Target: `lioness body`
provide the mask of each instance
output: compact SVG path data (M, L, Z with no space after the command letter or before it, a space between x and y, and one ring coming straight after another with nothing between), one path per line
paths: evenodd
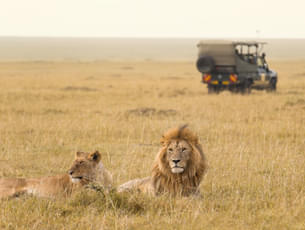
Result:
M63 175L59 175L40 178L32 178L28 179L22 178L14 178L10 179L8 178L4 178L0 179L0 198L13 196L17 196L23 194L30 194L37 195L43 197L51 197L59 195L67 195L71 193L73 189L78 187L79 185L73 183L69 175L64 173Z
M173 195L179 195L186 196L199 194L199 185L207 168L204 154L196 136L188 129L184 125L184 127L172 129L165 133L161 139L162 146L157 156L153 165L152 174L150 177L132 180L125 183L118 187L118 191L120 192L136 190L154 195L166 193Z
M66 196L70 195L72 191L85 185L91 182L97 183L107 189L111 187L112 181L112 177L110 173L105 169L101 161L101 156L99 152L89 153L78 152L74 161L69 171L69 173L60 175L37 178L0 178L0 198L12 197L17 196L23 194L31 194L36 195L42 197L47 197Z

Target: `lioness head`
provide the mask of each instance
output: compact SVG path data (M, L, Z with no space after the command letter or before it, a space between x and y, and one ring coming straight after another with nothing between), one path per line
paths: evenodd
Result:
M166 152L166 158L167 160L172 173L183 173L187 167L187 165L192 153L192 148L188 143L188 142L184 140L180 140L176 139L177 140L171 140L167 147Z
M101 154L97 151L96 151L92 153L78 152L76 153L76 157L69 171L68 172L70 176L73 183L77 183L86 184L95 180L97 175L98 168L100 168L99 163L101 159Z

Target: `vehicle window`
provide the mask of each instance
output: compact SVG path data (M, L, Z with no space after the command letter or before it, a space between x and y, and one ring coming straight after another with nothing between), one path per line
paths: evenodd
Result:
M257 65L261 67L263 67L263 63L264 65L262 58L258 58L257 61Z

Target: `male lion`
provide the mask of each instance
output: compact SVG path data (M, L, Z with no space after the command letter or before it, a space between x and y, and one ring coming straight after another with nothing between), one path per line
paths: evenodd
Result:
M127 182L119 186L118 191L121 192L135 190L148 193L155 195L166 193L173 195L189 196L190 195L199 195L199 185L206 170L207 169L206 160L197 136L190 131L185 125L179 128L175 128L168 131L162 136L161 141L162 146L154 162L151 177L140 179L135 179Z
M85 185L91 182L98 183L106 189L111 187L112 179L111 175L104 167L101 161L101 155L98 151L91 153L77 152L76 157L68 173L60 175L38 178L0 178L0 198L4 198L13 197L23 194L31 194L36 195L42 197L47 197L66 196L70 195L72 191Z

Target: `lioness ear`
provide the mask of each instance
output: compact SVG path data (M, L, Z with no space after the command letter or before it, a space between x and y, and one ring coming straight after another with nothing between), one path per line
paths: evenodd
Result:
M84 152L79 151L75 153L77 154L75 156L76 158L85 157L89 154Z
M101 160L101 154L97 151L96 151L92 153L88 156L89 159L93 161L98 162Z

